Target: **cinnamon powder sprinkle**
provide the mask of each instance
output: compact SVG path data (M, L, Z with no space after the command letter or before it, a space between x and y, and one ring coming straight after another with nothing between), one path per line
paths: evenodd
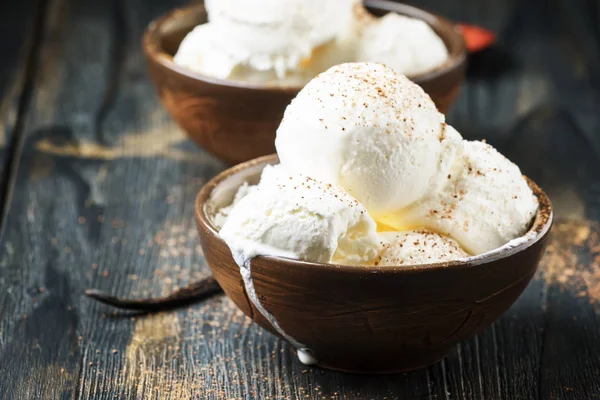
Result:
M564 221L554 225L546 253L540 265L548 286L559 285L562 291L573 293L577 297L587 298L592 305L600 305L600 224L592 221Z

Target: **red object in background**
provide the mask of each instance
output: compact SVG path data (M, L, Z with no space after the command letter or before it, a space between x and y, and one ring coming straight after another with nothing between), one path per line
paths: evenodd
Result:
M459 26L463 34L466 44L468 51L472 53L479 52L492 45L496 39L496 35L492 32L488 30L474 25L459 23Z

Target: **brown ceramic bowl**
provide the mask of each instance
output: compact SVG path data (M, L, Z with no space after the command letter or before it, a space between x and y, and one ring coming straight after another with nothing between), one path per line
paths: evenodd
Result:
M217 79L194 72L175 64L173 58L182 40L196 25L206 22L206 14L201 4L175 10L151 23L144 34L143 47L147 58L149 75L156 87L161 100L173 118L197 144L226 162L237 163L274 152L274 138L285 109L301 88L297 86L260 85L231 80ZM445 112L454 100L464 77L466 54L464 41L454 24L439 16L404 4L382 0L365 2L372 14L381 15L391 11L425 20L445 42L450 54L449 60L440 68L411 78L430 95L441 111Z
M365 373L385 373L405 371L427 366L438 361L458 342L469 338L487 327L511 306L523 291L534 274L545 248L553 218L551 203L543 191L530 180L530 185L540 202L540 208L529 233L531 239L512 248L504 247L464 261L406 266L367 267L309 263L285 258L260 256L251 261L251 270L257 296L286 333L312 350L320 366L336 370ZM275 154L250 161L227 170L210 181L198 195L195 209L197 224L205 257L221 287L240 309L262 327L277 335L275 330L248 299L238 267L232 258L229 248L220 237L209 216L211 207L229 204L238 186L245 181L256 183L264 166L278 162Z

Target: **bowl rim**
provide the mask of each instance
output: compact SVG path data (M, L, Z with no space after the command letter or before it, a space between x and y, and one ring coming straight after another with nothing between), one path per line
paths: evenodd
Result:
M347 265L328 263L317 263L276 256L257 256L257 258L275 261L281 266L318 270L331 270L353 273L412 273L433 270L444 270L448 268L457 269L468 269L503 259L525 250L546 237L553 223L553 209L550 200L544 191L533 181L525 176L530 187L538 199L539 207L531 227L525 234L514 240L527 239L515 245L509 243L485 253L463 259L444 262L408 265L381 266ZM217 227L213 224L207 213L206 206L215 188L226 179L252 167L262 164L273 164L278 162L278 154L272 154L253 159L229 168L221 172L204 185L197 195L195 202L195 216L198 224L226 246L228 246L219 235Z
M172 10L150 22L144 32L142 39L142 46L147 58L182 77L223 87L256 91L292 93L298 92L304 85L278 84L260 84L228 79L217 78L193 71L174 62L173 57L166 52L159 44L160 30L163 25L179 15L195 11L205 12L204 3L184 6ZM389 0L365 0L364 5L368 8L376 8L386 12L394 12L423 20L431 27L449 31L448 37L442 38L449 52L447 60L441 65L431 70L408 76L407 77L417 84L422 84L452 73L465 65L467 56L466 44L457 24L440 15L418 7ZM438 30L434 29L439 36Z

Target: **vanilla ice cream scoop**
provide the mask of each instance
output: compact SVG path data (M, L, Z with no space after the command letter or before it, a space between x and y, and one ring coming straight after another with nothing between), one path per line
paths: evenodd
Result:
M443 187L395 215L382 218L382 222L399 230L404 230L423 227L453 238L469 253L476 255L495 249L526 233L538 207L538 201L518 167L488 144L476 141L463 141L453 166L446 176L446 183Z
M257 82L289 78L291 82L310 79L315 74L347 57L334 43L338 33L348 31L354 20L356 0L329 0L325 2L314 0L261 0L257 1L237 0L206 0L205 4L209 22L197 27L184 38L175 57L175 62L195 71L220 78L244 79Z
M245 181L238 189L234 196L232 202L228 205L220 208L212 213L212 218L213 222L218 229L222 228L230 213L233 208L248 194L255 190L256 185L250 185Z
M207 23L197 26L190 32L186 35L180 44L177 52L174 57L174 61L178 64L190 70L214 77L224 79L230 76L240 63L240 57L234 53L226 51L221 45L219 37L223 32L219 32L219 27L210 23Z
M278 0L205 0L205 5L210 21L218 23L224 22L232 29L244 29L252 35L264 35L265 43L250 43L253 46L259 46L283 54L295 48L300 49L305 42L314 47L318 46L334 38L339 32L344 30L352 20L355 4L360 3L356 0L288 0L284 1ZM274 33L285 34L288 37L278 37L266 36ZM234 37L249 43L252 39L247 37Z
M386 266L413 265L417 264L432 263L456 260L469 257L469 254L465 252L455 240L424 229L402 232L384 232L380 233L381 242L383 249L379 257L373 265Z
M438 186L441 177L446 175L446 170L452 163L452 153L462 137L455 131L446 129L444 116L437 110L432 100L420 87L392 69L376 63L346 63L331 68L308 83L287 108L277 132L275 144L281 163L291 171L308 175L316 179L341 186L362 203L375 218L396 211L413 203Z
M376 258L379 253L380 246L374 221L359 202L340 188L329 184L325 184L303 175L290 173L281 166L265 168L259 184L242 198L231 210L219 234L229 246L237 263L241 266L256 255L272 255L288 257L305 261L325 263L364 264Z
M389 13L381 18L374 20L365 28L357 45L357 61L366 61L382 63L405 75L415 75L432 70L442 65L448 58L448 51L443 41L425 21L393 13Z

